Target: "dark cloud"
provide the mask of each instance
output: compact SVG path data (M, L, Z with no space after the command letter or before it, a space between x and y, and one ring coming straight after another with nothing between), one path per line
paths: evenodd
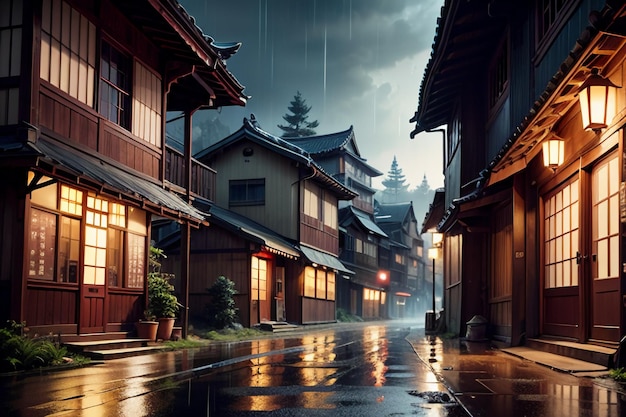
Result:
M408 121L417 107L418 91L434 37L436 23L444 0L179 0L205 34L219 42L240 41L243 45L237 54L228 60L228 68L246 88L244 92L252 97L244 109L223 109L220 118L233 131L240 127L243 116L254 113L264 129L275 134L281 133L277 127L296 91L300 91L312 109L309 118L320 122L318 133L328 133L354 126L361 154L380 170L386 172L393 157L388 158L383 149L390 146L406 147L410 145L409 133L412 128ZM411 183L417 185L425 171L420 169L418 178L410 178ZM379 139L384 136L389 137L384 142Z

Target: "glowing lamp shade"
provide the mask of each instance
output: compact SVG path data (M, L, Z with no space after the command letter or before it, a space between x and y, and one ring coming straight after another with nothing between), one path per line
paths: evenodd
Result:
M434 247L428 249L428 258L434 260L438 258L438 248Z
M579 90L579 102L580 104L583 128L598 131L607 127L616 114L616 109L617 86L608 79L598 74L598 70L594 68L588 78L584 81Z
M555 135L553 135L547 140L543 142L543 152L544 166L554 169L563 163L564 159L564 140Z

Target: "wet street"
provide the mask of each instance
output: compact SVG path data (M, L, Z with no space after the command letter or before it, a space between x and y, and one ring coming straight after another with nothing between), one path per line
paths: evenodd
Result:
M419 358L406 338L416 323L392 322L361 323L313 329L307 332L244 342L215 344L207 348L176 351L116 360L84 368L46 374L24 374L0 379L0 400L3 405L3 416L37 417L42 416L250 416L438 416L466 417L462 408L451 399L428 365Z

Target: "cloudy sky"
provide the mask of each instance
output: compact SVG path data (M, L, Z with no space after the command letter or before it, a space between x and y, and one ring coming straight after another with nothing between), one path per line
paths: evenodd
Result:
M229 69L245 88L244 93L251 97L244 108L223 108L219 118L233 132L240 127L243 119L253 113L263 129L279 136L282 132L276 125L285 123L282 116L288 112L287 107L298 90L311 108L308 121L319 120L318 134L337 132L353 126L361 155L373 166L385 174L374 180L374 186L381 189L395 155L411 189L420 184L425 173L432 189L443 186L442 163L442 138L440 133L422 133L411 140L409 134L415 126L408 122L416 110L420 84L428 61L443 0L179 0L203 31L217 42L243 42L237 54L227 61Z

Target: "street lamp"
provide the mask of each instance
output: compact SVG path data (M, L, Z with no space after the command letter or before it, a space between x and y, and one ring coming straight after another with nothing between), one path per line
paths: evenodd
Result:
M443 238L443 234L434 232L432 234L432 242L433 246L428 249L428 258L432 260L432 311L427 311L425 319L425 328L426 332L435 332L436 312L435 297L436 287L435 283L436 279L436 260L439 254L439 250L442 244Z

